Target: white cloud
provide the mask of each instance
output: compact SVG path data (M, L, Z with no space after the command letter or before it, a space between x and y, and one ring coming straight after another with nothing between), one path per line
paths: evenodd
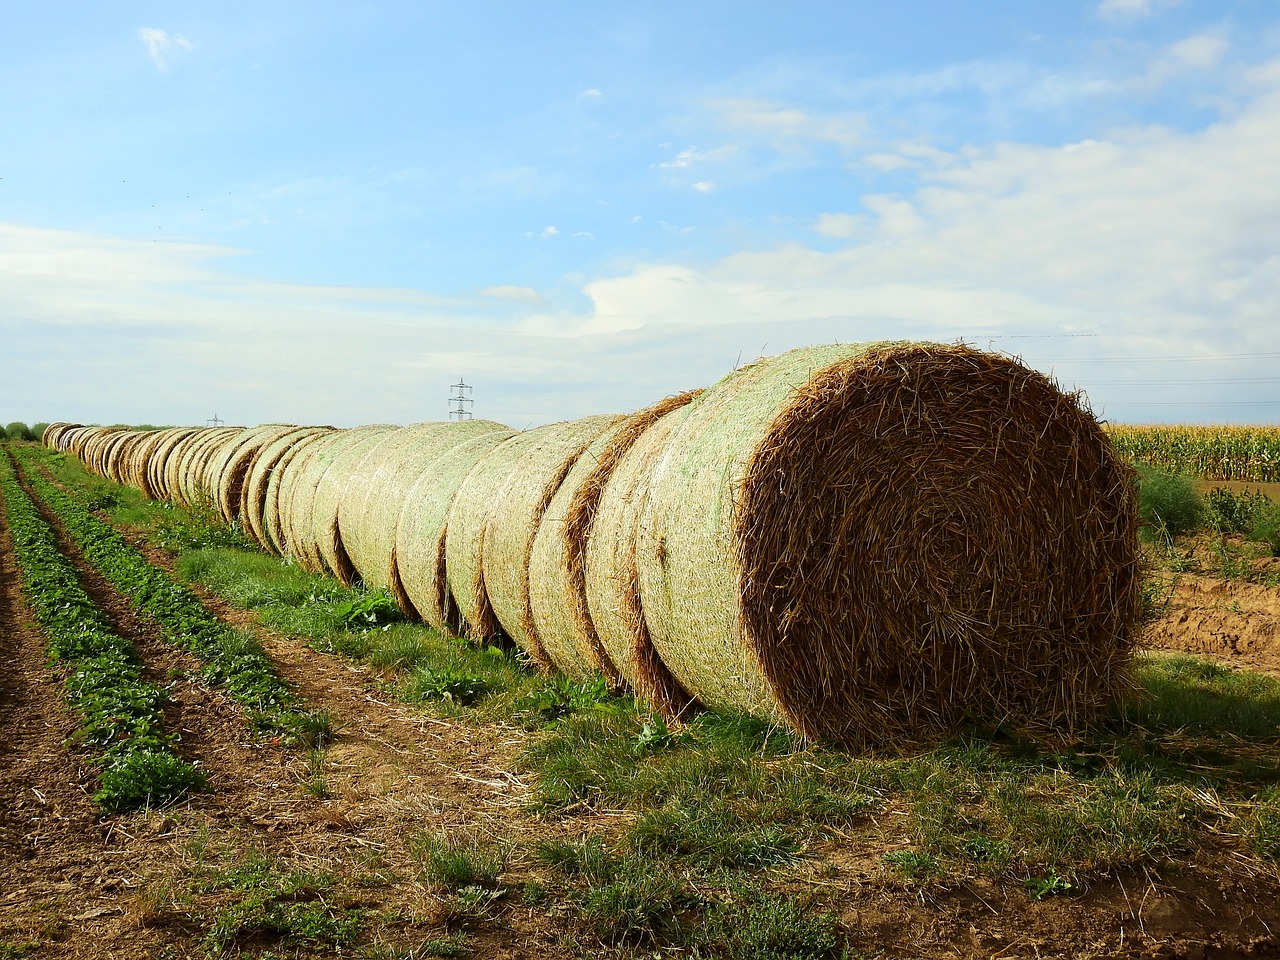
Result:
M776 146L790 149L800 142L816 142L833 144L843 147L853 147L863 142L867 129L867 119L860 114L847 114L824 117L799 107L782 105L768 101L744 99L720 99L708 101L706 105L721 125L733 130L751 133L764 138Z
M703 152L694 146L681 151L672 159L653 165L658 169L687 169L702 163L723 161L733 155L737 148L733 146L725 146Z
M143 27L137 31L137 36L147 48L148 54L156 66L162 71L167 70L174 57L182 53L190 52L194 49L192 44L181 34L170 35L165 29Z
M713 181L702 180L704 181L698 181L692 184L692 188L697 192L704 193L712 192L715 188Z
M1178 5L1182 0L1102 0L1097 7L1097 15L1104 19L1112 19L1129 17L1133 18L1149 16L1162 9Z
M578 95L579 98L585 100L595 100L603 97L603 93L599 89L593 88L582 90Z
M553 225L549 225L543 229L540 236L544 238L548 238L556 236L560 233L559 229Z
M829 253L795 244L698 263L652 262L583 285L593 308L577 318L560 316L541 330L568 336L671 336L672 328L756 327L771 344L784 341L788 330L825 330L829 339L912 334L941 340L1027 331L1097 334L1089 340L1007 341L1051 358L1080 343L1111 356L1272 352L1280 308L1280 260L1274 242L1280 219L1280 83L1227 119L1196 132L1140 128L1060 146L1002 143L952 154L919 148L910 155L928 164L917 190L899 195L870 194L860 198L862 210L821 214L814 231L845 243ZM1064 371L1078 380L1101 374L1082 361Z
M814 227L815 231L822 235L837 239L850 239L864 230L867 222L866 218L845 213L821 213Z
M531 287L515 285L497 285L482 289L479 295L513 301L539 307L544 307L548 305L544 297L537 291Z

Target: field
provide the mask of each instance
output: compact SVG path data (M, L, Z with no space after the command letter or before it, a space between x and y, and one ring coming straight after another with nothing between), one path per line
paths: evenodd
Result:
M1280 910L1280 560L1243 535L1204 523L1151 541L1148 619L1132 697L1095 731L1051 738L998 728L873 756L808 744L742 715L706 714L671 726L596 682L545 677L508 653L475 650L398 619L384 593L365 593L259 553L210 515L154 504L28 442L0 448L13 476L0 523L0 730L0 957L794 957L1275 957ZM108 763L65 691L79 669L49 657L50 633L23 584L12 519L16 497L29 497L93 604L135 651L141 679L160 691L161 737L203 780L117 811L97 800ZM289 691L236 681L258 650ZM187 585L213 620L189 607L156 576ZM86 515L125 533L120 544L95 529ZM134 734L117 723L103 743L126 744Z

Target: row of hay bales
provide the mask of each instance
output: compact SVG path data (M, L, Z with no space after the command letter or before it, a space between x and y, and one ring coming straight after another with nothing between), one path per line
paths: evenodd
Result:
M630 415L596 416L519 431L485 420L335 428L275 424L249 428L134 430L54 424L44 433L47 445L75 455L90 469L160 500L211 505L265 548L347 581L391 590L407 614L480 643L506 637L538 664L579 678L598 671L672 717L697 705L740 710L788 724L809 737L867 744L934 735L970 722L1079 726L1098 714L1124 686L1141 603L1132 476L1091 414L1045 377L1012 359L958 345L880 343L804 348L742 367L710 388L675 396Z

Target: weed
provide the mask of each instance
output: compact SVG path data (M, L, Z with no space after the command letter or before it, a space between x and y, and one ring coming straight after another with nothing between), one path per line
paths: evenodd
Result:
M1077 884L1071 880L1052 872L1044 876L1031 877L1025 881L1025 886L1031 899L1038 901L1054 896L1076 892Z
M454 665L450 664L439 668L423 665L415 669L402 686L400 695L403 699L413 702L436 700L467 706L476 702L488 692L488 684L484 678Z
M1194 480L1186 475L1168 473L1153 467L1138 464L1139 486L1139 513L1148 529L1175 535L1196 528L1204 514L1204 507L1195 489Z
M555 674L544 678L543 683L515 704L517 711L525 714L536 724L550 724L576 712L603 709L608 709L612 701L606 680L600 674L586 680L576 680L564 674Z
M402 612L388 591L380 590L363 593L339 605L335 612L339 624L346 630L368 630L403 619Z

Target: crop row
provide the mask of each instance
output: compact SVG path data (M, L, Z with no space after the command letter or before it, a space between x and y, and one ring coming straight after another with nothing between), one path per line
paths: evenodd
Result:
M202 662L201 678L207 686L223 689L231 698L247 709L253 728L291 740L313 740L323 733L324 720L305 710L289 685L276 673L268 655L252 634L234 629L213 615L196 595L146 559L117 530L95 517L87 506L52 483L33 475L31 485L57 516L90 563L142 614L158 624L167 639L189 651Z
M1110 425L1107 430L1114 445L1121 454L1136 462L1150 465L1170 472L1190 474L1208 480L1280 483L1280 427L1192 426L1142 426Z
M18 483L9 459L0 457L0 482L27 602L47 638L51 656L69 667L66 682L69 703L82 719L73 739L96 751L95 764L101 769L99 788L92 798L105 809L117 811L165 803L205 784L201 772L174 752L175 738L164 731L162 711L167 693L142 679L142 666L131 643L115 633L107 616L86 593L70 560L60 551L53 532Z

